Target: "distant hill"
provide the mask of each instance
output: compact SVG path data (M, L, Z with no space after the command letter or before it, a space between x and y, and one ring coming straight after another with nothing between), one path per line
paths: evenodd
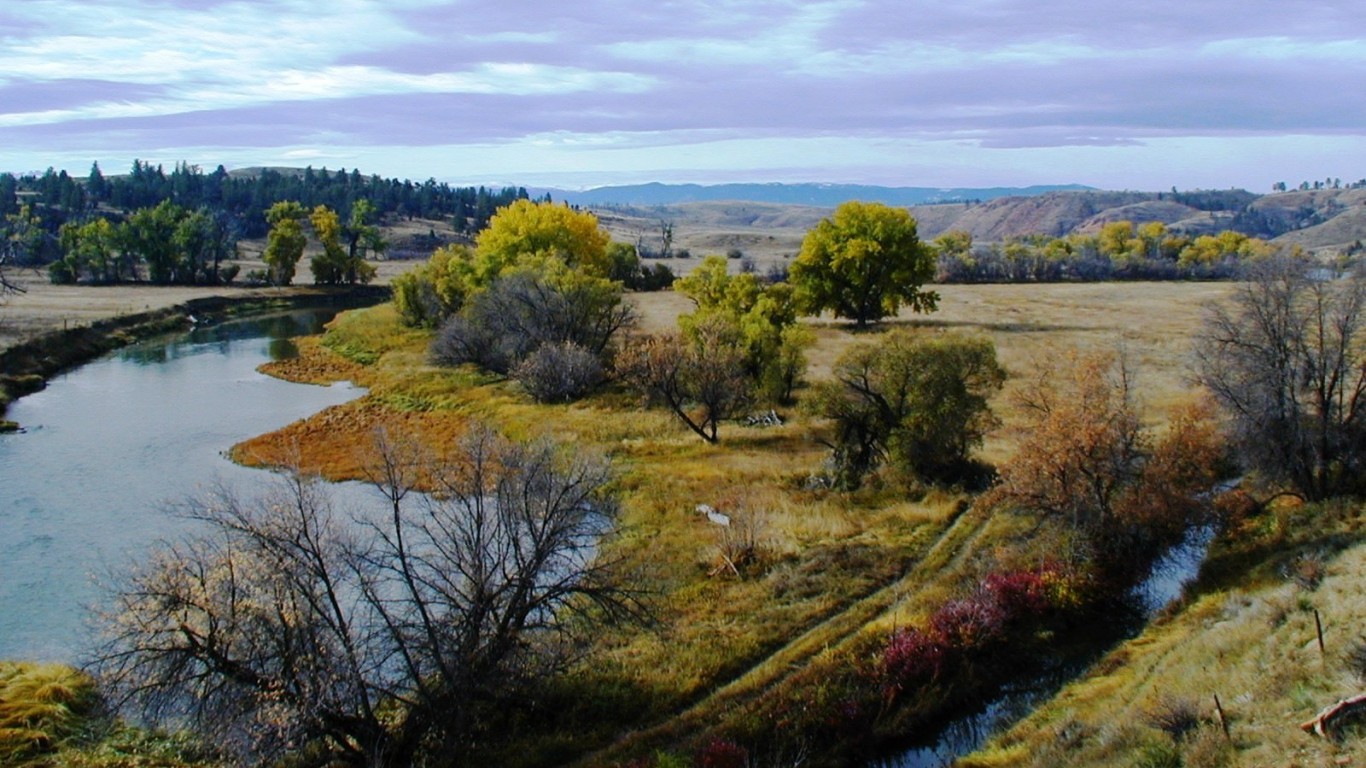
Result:
M1228 230L1325 253L1344 252L1366 238L1366 187L1255 194L1244 190L1197 190L1184 192L1060 191L1002 197L982 201L907 205L919 224L919 235L928 241L949 230L968 231L978 243L1036 234L1052 236L1097 232L1107 223L1124 220L1139 224L1159 220L1171 230L1195 236ZM658 249L662 224L674 226L674 249L686 249L694 255L740 252L757 260L761 266L796 255L806 232L831 212L835 204L824 205L727 200L659 204L588 204L615 239ZM762 189L773 185L728 185L732 189Z
M695 202L740 201L823 207L833 207L852 199L881 202L890 205L907 206L924 204L990 200L1010 196L1032 196L1051 192L1088 190L1092 188L1081 185L1043 185L1026 187L958 188L898 187L807 183L799 184L771 183L737 183L712 185L650 183L638 185L609 186L580 191L550 189L529 191L536 197L548 191L554 199L585 206L619 205L632 206L656 206Z

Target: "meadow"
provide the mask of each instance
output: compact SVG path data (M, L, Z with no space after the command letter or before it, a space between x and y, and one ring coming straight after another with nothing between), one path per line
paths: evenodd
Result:
M781 410L785 423L767 428L725 424L718 445L703 444L663 410L646 410L632 395L611 390L570 405L536 405L509 382L468 369L438 369L425 361L429 334L404 327L389 304L342 315L323 338L304 343L302 357L269 366L271 374L302 381L349 379L369 388L368 396L239 445L233 456L244 463L271 464L294 460L335 480L362 477L367 443L377 427L416 435L434 447L450 444L476 420L521 439L545 436L610 457L618 471L623 533L606 545L628 555L640 583L653 594L655 626L603 632L581 666L537 705L554 716L516 735L517 753L499 756L510 764L558 763L573 757L585 765L612 763L657 753L690 754L719 734L745 733L781 699L817 696L831 660L876 653L876 644L891 628L921 621L946 600L963 594L992 567L1028 558L1029 521L976 509L971 494L956 489L924 488L881 477L855 493L838 493L811 483L827 455L820 424L797 408ZM940 310L930 315L904 315L862 334L843 322L811 319L817 340L810 352L809 380L821 379L844 351L894 327L987 335L1016 381L1073 350L1122 350L1136 371L1148 419L1159 427L1169 409L1192 398L1186 360L1205 305L1227 294L1230 284L1180 283L940 286ZM723 567L724 533L694 509L709 504L751 529L758 555L733 572ZM991 463L1009 459L1021 426L1009 396L1014 382L993 403L1002 425L988 436L981 455ZM691 305L685 297L666 292L634 295L644 331L669 328Z

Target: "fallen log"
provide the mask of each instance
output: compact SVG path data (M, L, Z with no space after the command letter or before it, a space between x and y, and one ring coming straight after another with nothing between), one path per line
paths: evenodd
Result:
M1326 738L1330 736L1329 731L1333 721L1366 710L1366 692L1340 701L1322 710L1312 719L1300 725L1301 729L1307 732L1311 732Z

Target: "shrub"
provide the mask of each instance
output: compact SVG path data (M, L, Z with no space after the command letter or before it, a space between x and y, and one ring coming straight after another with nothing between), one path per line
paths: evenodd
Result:
M887 461L916 478L951 483L972 475L971 453L995 422L987 400L1004 385L1005 374L990 340L950 334L917 334L893 331L876 342L854 346L836 362L831 380L817 385L809 406L816 414L830 420L833 434L822 441L830 447L838 485L849 490L859 487L866 475Z
M644 292L651 292L664 290L672 286L676 279L674 272L669 266L661 263L657 263L650 266L642 266L632 280L627 281L626 287L632 290Z
M525 265L498 277L484 289L473 295L459 312L443 324L432 344L431 355L437 364L456 365L470 361L498 374L507 374L543 345L572 344L602 359L609 355L614 333L634 322L634 308L623 301L620 286L608 280L574 273L553 261L536 265Z
M972 597L949 601L939 608L930 619L929 632L938 637L945 646L959 651L973 651L981 649L1003 636L1004 617L994 602L979 592Z
M990 574L983 581L983 591L996 606L998 611L1006 622L1013 623L1023 619L1041 617L1051 609L1051 590L1042 570L997 572Z
M544 344L514 367L511 375L537 402L568 402L583 396L598 386L603 381L603 369L600 359L573 342L560 344Z
M1189 733L1195 730L1201 723L1197 703L1192 699L1182 696L1167 695L1162 697L1154 707L1146 713L1145 718L1149 724L1168 734L1175 740L1180 741Z
M932 681L938 678L944 670L947 654L947 650L939 637L914 628L906 628L893 633L882 655L882 669L889 686L896 690L912 688Z
M502 373L508 371L512 364L497 335L489 326L458 315L450 318L442 325L432 342L430 352L432 361L438 365L451 366L472 363L489 370Z
M731 741L719 738L713 738L698 754L696 764L699 768L746 768L749 761L748 751L743 747Z

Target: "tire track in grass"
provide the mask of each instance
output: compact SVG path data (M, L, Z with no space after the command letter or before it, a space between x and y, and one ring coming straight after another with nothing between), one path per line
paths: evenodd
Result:
M610 744L589 753L572 764L578 766L606 765L626 751L656 748L678 740L682 735L716 723L718 713L783 683L820 653L850 640L864 627L893 608L920 585L930 582L933 575L958 564L985 530L989 515L974 508L957 515L917 563L901 576L812 627L680 712L652 726L627 733Z

